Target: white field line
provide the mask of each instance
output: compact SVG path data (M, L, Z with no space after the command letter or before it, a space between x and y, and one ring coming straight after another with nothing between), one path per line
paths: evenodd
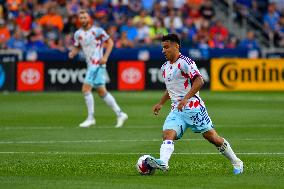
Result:
M97 129L112 129L116 130L125 129L156 129L162 128L162 125L140 125L142 126L136 125L127 126L118 129L113 126L109 125L104 125L94 126L90 128L80 128L76 125L74 124L69 127L57 126L52 127L50 126L8 126L0 125L0 130L59 130L61 129L76 130ZM261 124L261 123L257 125L250 125L250 127L254 127L252 126L259 127L267 127L271 128L272 127L276 127L283 126L283 124L275 124L277 123L269 124ZM227 127L227 128L240 126L241 127L245 126L244 125L244 124L231 124L223 125L225 124L220 124L215 127L220 128L222 128Z
M145 140L133 139L123 140L119 139L121 140L55 140L37 141L0 141L0 144L47 144L66 143L103 143L122 142L120 143L127 142L162 142L162 140L160 139L149 139ZM234 140L243 141L275 141L284 140L284 138L243 138L238 138L236 139L230 139L231 142L231 140L236 141ZM185 141L205 141L205 139L201 139L203 138L199 139L181 139L180 142Z
M51 152L43 152L25 151L7 151L5 152L0 152L0 154L32 154L39 155L37 154L48 155L136 155L149 154L153 154L157 155L159 153L150 153L144 152L146 153L140 152L128 152L124 153L114 152L73 152L55 152L57 151ZM284 155L284 152L240 152L235 154L242 155ZM214 152L216 153L204 152L199 153L197 152L185 152L183 153L174 153L172 154L179 155L220 155L220 153Z

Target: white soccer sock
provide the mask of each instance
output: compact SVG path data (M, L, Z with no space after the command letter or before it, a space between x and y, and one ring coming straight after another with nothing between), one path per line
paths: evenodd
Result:
M105 101L107 105L111 107L114 112L115 112L117 116L119 116L121 112L121 110L113 96L109 93L108 93L103 97L102 97L104 101Z
M230 160L232 164L237 161L239 160L233 151L229 143L224 138L224 141L222 145L222 146L216 148L224 155L224 156Z
M87 107L88 112L88 116L87 119L89 120L94 119L94 100L92 92L86 92L88 93L84 93L84 96Z
M167 166L169 161L169 160L174 150L174 142L171 140L167 140L163 141L163 142L160 148L160 158Z

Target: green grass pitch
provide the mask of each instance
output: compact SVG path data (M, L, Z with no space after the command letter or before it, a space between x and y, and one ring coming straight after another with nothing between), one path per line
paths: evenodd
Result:
M227 189L240 188L284 188L284 92L248 92L224 93L218 92L201 91L201 96L207 105L207 109L218 133L229 141L235 151L245 164L245 171L243 175L236 176L232 174L232 168L228 160L218 153L216 149L199 135L187 130L183 138L175 143L175 151L170 162L170 169L166 174L158 171L152 176L140 176L134 167L138 158L145 153L158 157L161 140L161 128L164 120L170 108L168 104L163 107L161 114L157 117L153 116L151 111L152 107L160 98L162 91L150 91L146 92L112 92L124 111L128 113L129 119L123 128L118 129L114 128L116 120L115 114L109 109L99 97L95 94L95 108L97 125L87 129L82 129L77 126L87 116L83 96L78 92L46 93L0 93L0 189L30 189L49 188L60 189L117 188L126 189L139 188L143 189L148 188L158 189L205 188Z

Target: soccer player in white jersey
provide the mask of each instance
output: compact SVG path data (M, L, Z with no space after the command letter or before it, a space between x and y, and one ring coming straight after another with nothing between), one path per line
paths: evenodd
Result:
M126 113L122 112L116 101L112 95L108 92L105 86L105 80L106 64L113 47L113 41L109 36L102 28L93 26L91 22L90 16L86 10L81 10L79 13L79 20L81 24L81 28L75 32L74 37L74 45L73 49L69 53L69 58L74 58L79 52L81 48L84 53L86 59L87 65L87 71L85 79L83 84L82 89L87 107L88 113L87 119L78 126L85 128L95 124L96 122L94 116L94 100L92 92L92 88L95 88L99 96L105 101L108 106L110 106L117 116L117 121L116 128L122 127L124 123L128 117ZM103 47L107 48L103 54Z
M169 168L168 165L169 160L174 150L174 140L180 139L187 128L191 128L192 131L196 133L201 133L206 140L215 145L222 154L232 162L234 174L241 174L243 171L243 163L234 153L228 141L218 135L214 128L211 120L207 113L204 103L199 96L199 91L204 83L199 71L194 61L187 57L181 54L179 50L180 46L180 40L176 34L169 34L162 37L162 51L168 61L162 65L161 69L162 71L166 86L166 90L159 102L159 103L153 106L153 113L157 115L164 104L167 100L171 99L171 111L164 122L163 129L163 142L160 148L160 158L156 159L152 157L147 158L146 162L151 166L165 171Z

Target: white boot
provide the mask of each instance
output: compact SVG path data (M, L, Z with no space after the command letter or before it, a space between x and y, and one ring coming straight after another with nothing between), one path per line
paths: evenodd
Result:
M117 118L117 123L115 127L115 128L119 128L123 126L124 122L128 119L128 115L125 113L124 112L120 113L120 114Z

